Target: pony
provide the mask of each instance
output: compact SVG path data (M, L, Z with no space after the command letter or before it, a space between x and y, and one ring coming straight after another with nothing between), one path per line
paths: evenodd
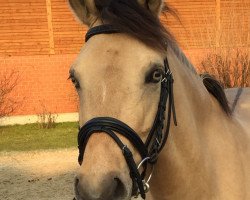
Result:
M128 200L136 196L140 193L141 197L151 200L189 200L200 199L205 200L218 199L237 200L250 199L250 149L249 88L244 89L241 96L245 101L238 101L238 105L233 113L222 88L216 80L207 75L199 76L193 66L182 52L172 34L160 23L159 16L163 13L175 13L163 0L69 0L70 7L78 20L89 27L91 31L86 42L70 69L70 77L79 96L79 122L81 127L85 127L86 122L97 117L107 117L118 119L122 127L127 125L137 133L142 142L146 142L149 133L152 127L159 108L162 86L166 74L173 79L167 91L172 98L166 99L173 111L164 113L167 120L162 124L164 131L169 128L166 144L153 163L154 169L135 169L134 165L143 165L147 162L151 163L143 158L131 140L119 131L104 131L100 128L90 135L84 146L79 145L80 152L84 153L84 158L80 160L80 166L75 179L75 198L79 200ZM146 177L150 176L151 180L144 185L144 189L137 190L141 183L133 181L133 176L138 174L136 170L140 173L144 170ZM103 26L112 26L112 31L97 29ZM125 149L129 148L131 154L124 158ZM227 96L238 96L229 90ZM120 144L126 144L121 151ZM146 190L150 191L145 198ZM163 68L170 68L167 72ZM86 133L81 133L80 138ZM136 176L137 181L141 178Z

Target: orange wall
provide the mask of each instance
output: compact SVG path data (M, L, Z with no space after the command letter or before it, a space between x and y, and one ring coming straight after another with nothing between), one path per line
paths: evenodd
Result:
M55 113L65 113L77 111L76 95L70 81L67 81L69 68L83 44L86 27L78 24L69 9L66 0L51 0L51 5L46 4L49 0L13 0L1 2L0 7L0 16L1 20L0 29L0 78L4 74L14 69L20 73L20 79L18 85L12 95L15 99L20 102L20 107L13 115L20 115L37 114L41 112L44 104L47 111ZM219 0L167 0L177 11L182 24L170 17L164 19L182 47L195 65L198 66L202 58L210 47L214 48L218 39L224 45L229 45L249 46L250 40L245 36L249 35L249 16L250 0L220 0L220 13L217 9L216 4ZM217 34L218 24L216 20L220 19L220 31L229 42L220 39ZM235 37L231 34L241 35L243 37ZM51 9L51 16L47 15ZM49 29L49 23L52 27L52 30Z
M18 104L18 108L14 114L15 115L22 115L37 114L43 111L44 105L48 112L57 113L62 113L77 112L76 95L70 81L67 80L69 73L68 74L69 68L76 55L71 54L67 55L56 55L20 56L4 57L0 57L0 76L7 73L7 74L13 69L18 73L20 77L17 86L12 94L12 98L19 102Z

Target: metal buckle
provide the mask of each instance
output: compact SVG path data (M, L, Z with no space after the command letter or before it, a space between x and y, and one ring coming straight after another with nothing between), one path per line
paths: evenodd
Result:
M166 75L172 75L172 73L169 68L166 73Z
M125 150L126 147L127 149L127 145L124 145L122 149L123 154Z
M167 82L169 76L172 76L172 71L171 73L170 69L167 69L166 73L165 71L165 75L164 78L160 81L163 82Z
M167 78L165 77L160 81L163 82L167 82Z

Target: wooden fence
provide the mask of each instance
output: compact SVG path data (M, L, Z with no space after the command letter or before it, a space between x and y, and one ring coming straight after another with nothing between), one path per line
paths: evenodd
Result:
M17 0L5 1L1 0L0 9L0 16L1 20L0 29L0 56L27 55L76 54L79 50L83 43L86 27L77 23L69 10L68 5L66 0ZM250 17L250 0L168 0L169 4L176 9L180 17L181 23L172 17L163 18L163 20L172 31L183 48L188 49L206 48L223 45L249 46L250 42L249 36L250 24L249 15ZM238 37L233 40L227 38L234 38L235 33Z

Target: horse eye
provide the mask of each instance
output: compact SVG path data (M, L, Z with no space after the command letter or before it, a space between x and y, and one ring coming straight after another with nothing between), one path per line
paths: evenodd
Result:
M72 80L71 81L77 90L78 89L80 88L80 84L79 83L76 79L75 77L71 76L68 78Z
M160 82L162 78L163 72L161 69L155 69L151 71L146 77L145 82L148 83L156 83Z

